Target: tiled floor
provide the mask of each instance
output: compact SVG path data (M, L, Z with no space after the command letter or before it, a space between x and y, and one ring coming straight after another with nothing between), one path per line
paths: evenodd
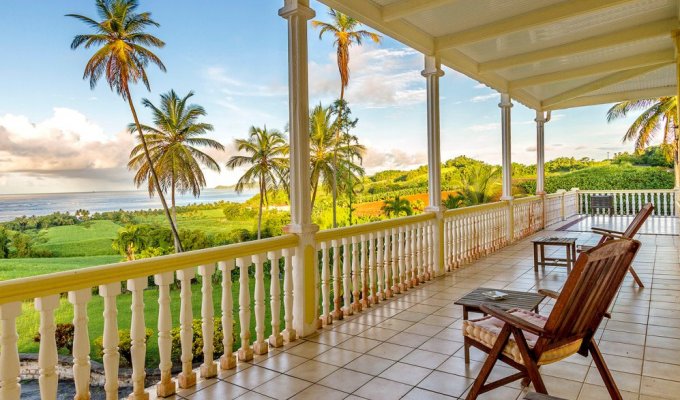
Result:
M567 277L564 268L546 268L545 272L533 273L530 239L526 239L497 253L421 286L343 321L337 321L314 336L293 343L249 363L240 363L236 370L224 372L216 379L201 382L195 389L180 391L178 398L201 399L358 399L441 399L464 398L484 359L484 355L472 349L472 362L466 367L463 357L461 326L462 309L452 303L471 289L482 286L531 291L541 288L559 289ZM600 347L626 400L680 399L680 236L641 235L640 239L644 244L635 263L636 269L647 286L639 290L628 276L616 299L611 320L605 320L598 334ZM542 367L541 371L550 394L567 399L609 399L591 359L575 355L564 361ZM522 399L525 390L516 382L481 396L486 399ZM579 243L594 243L598 238L592 234L564 231L543 231L536 236L579 236ZM512 373L510 368L501 364L493 370L492 379ZM548 313L552 303L545 302L542 311Z

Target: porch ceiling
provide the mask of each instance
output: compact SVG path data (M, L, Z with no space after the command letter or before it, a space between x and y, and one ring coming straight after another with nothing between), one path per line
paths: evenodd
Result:
M372 0L318 0L328 6L350 15L376 30L428 55L439 55L443 64L487 85L497 91L510 93L514 99L533 109L542 110L558 109L651 97L676 95L675 51L672 32L679 28L680 0Z

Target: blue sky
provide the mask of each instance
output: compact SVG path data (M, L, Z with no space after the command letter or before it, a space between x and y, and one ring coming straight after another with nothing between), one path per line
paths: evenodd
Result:
M125 166L133 140L124 130L131 119L127 105L102 82L93 91L82 77L83 68L93 51L69 49L73 35L88 32L84 24L63 15L71 12L95 17L93 0L47 1L3 0L0 16L0 46L5 56L0 65L0 193L23 193L133 189L131 174ZM139 85L132 90L142 120L148 120L148 112L139 105L143 96L157 103L159 94L174 88L181 96L194 89L194 101L204 106L208 113L206 120L216 126L213 136L227 146L228 152L216 155L222 165L233 154L232 139L245 136L250 125L282 129L287 122L287 24L277 13L283 0L223 1L144 1L140 9L150 11L162 27L151 31L166 42L166 47L157 51L169 70L165 73L150 67L151 93ZM386 37L381 45L370 44L351 50L351 79L346 98L359 123L355 133L369 149L364 163L369 172L390 168L410 168L426 162L425 80L420 75L423 62L422 55ZM441 82L442 160L462 154L500 164L500 116L497 93L450 69ZM563 156L605 158L610 153L632 149L632 144L620 143L627 121L608 124L605 120L606 105L555 112L546 129L547 159ZM320 40L310 26L310 103L330 103L339 94L339 81L331 38ZM534 112L516 103L513 109L513 161L532 163L535 159ZM207 174L209 186L235 183L240 173L226 170ZM313 1L318 19L327 19L327 7Z

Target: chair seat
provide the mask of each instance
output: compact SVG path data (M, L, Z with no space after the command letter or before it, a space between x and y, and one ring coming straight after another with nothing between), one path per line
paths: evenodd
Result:
M474 320L467 320L463 322L463 335L488 347L492 348L505 323L499 319L491 316L487 316L482 318ZM570 356L578 351L581 345L582 340L580 339L543 352L538 362L539 365L555 362ZM532 312L520 309L514 309L509 311L513 315L527 321L536 326L543 327L547 321L546 317ZM524 364L521 354L513 336L512 335L502 353L520 364ZM530 350L534 347L538 338L535 334L524 331L524 335Z

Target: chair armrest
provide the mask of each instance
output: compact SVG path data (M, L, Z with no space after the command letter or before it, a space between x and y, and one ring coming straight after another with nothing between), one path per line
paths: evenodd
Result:
M623 232L617 231L600 227L591 227L591 229L594 233L603 234L615 234L622 235L625 233Z
M494 305L487 303L482 303L480 306L481 311L485 313L501 320L519 329L530 332L539 336L546 337L550 337L550 335L542 328L516 316Z
M538 293L551 298L556 299L559 297L560 293L558 292L546 289L540 289L539 288Z

